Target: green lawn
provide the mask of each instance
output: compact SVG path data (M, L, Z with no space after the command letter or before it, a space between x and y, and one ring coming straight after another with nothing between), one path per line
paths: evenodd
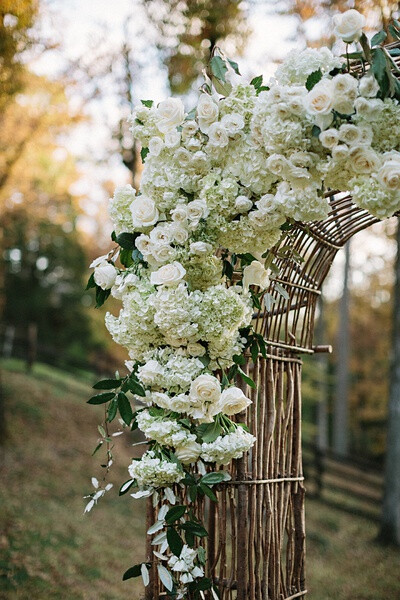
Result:
M97 440L97 425L101 420L102 409L84 404L91 391L87 381L43 365L36 365L31 375L26 375L20 362L8 361L0 364L6 407L8 436L0 460L2 484L0 490L0 598L11 600L138 600L141 596L140 582L121 582L121 575L126 568L144 558L144 504L133 500L127 495L119 498L116 489L112 490L89 515L83 515L84 504L83 495L91 491L90 476L99 474L99 455L90 457ZM377 532L376 526L367 520L327 508L314 500L307 503L308 544L307 549L307 585L313 600L400 600L400 552L378 546L373 541ZM115 439L120 450L110 478L116 485L127 479L126 466L133 455L132 440L124 435Z

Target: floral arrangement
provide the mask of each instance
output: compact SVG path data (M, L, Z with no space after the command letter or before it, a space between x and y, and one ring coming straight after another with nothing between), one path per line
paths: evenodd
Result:
M241 376L245 385L255 385L242 369L245 354L266 356L265 339L251 328L253 310L274 301L266 291L269 285L286 294L277 281L272 248L298 221L323 220L329 212L327 189L349 191L355 203L380 218L391 216L400 206L400 82L392 75L399 50L384 48L385 32L378 33L369 41L363 31L364 17L352 9L334 18L334 32L348 44L355 41L356 50L337 57L327 48L291 53L266 86L260 75L247 84L241 80L237 64L215 51L196 107L187 113L181 99L170 98L157 104L143 100L132 115L132 133L141 142L144 166L139 193L129 185L116 190L108 209L115 228L111 238L118 246L92 263L94 270L87 286L96 288L97 305L101 305L110 294L123 302L119 316L106 315L106 325L114 340L128 350L127 376L101 381L93 387L103 391L89 400L90 404L105 404L105 422L99 427L101 438L97 449L107 446L107 472L112 462L108 424L119 415L124 427L138 428L146 438L147 450L140 459L134 459L128 469L130 478L121 486L120 494L130 492L133 498L152 496L158 519L149 529L159 576L170 598L200 598L208 588L215 599L219 595L205 575L206 554L201 542L208 534L193 508L197 498L205 495L216 502L213 486L230 478L221 467L249 452L255 441L239 418L252 402L236 384ZM145 586L149 580L149 562L129 568L124 579L142 575ZM87 511L111 486L102 487L94 477ZM400 40L400 23L394 20L389 29L394 38ZM357 59L360 68L349 71L350 61Z

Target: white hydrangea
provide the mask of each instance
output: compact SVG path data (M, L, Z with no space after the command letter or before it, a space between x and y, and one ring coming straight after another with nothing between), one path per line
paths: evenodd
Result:
M241 458L245 452L246 452L254 445L256 438L241 427L237 427L234 432L218 437L214 442L202 444L202 449L201 458L207 462L214 462L218 465L226 465L233 459Z
M125 186L115 189L114 196L109 201L109 214L115 229L115 233L118 235L123 232L133 232L134 228L131 210L131 206L136 196L136 190L129 184Z
M171 485L177 483L183 479L184 474L177 464L161 458L157 456L154 452L150 450L144 454L140 460L133 460L128 469L131 478L135 480L140 488L145 490L149 489L152 491L157 488Z
M165 417L155 417L151 416L150 411L146 409L139 412L136 417L136 420L138 427L148 439L154 440L160 444L166 446L176 447L184 445L188 443L196 441L196 435L192 434L175 420L166 419Z

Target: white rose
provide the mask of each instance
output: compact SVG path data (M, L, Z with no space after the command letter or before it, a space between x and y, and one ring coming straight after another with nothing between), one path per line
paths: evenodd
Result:
M331 149L339 143L339 135L337 130L333 128L330 128L320 133L319 138L320 141L323 146L328 149Z
M230 135L234 135L244 128L245 123L243 117L238 113L232 113L222 116L221 123L225 128Z
M335 110L342 115L348 115L354 113L354 100L349 99L347 95L336 95L333 106L334 110Z
M195 169L200 171L206 169L208 166L208 162L206 153L202 151L197 151L192 155L191 162L191 166Z
M350 74L346 73L347 74L338 74L332 79L335 93L347 95L351 98L355 99L357 92L357 79Z
M132 202L131 206L132 222L135 227L148 227L155 224L159 217L159 212L154 202L149 198L145 196L139 196Z
M197 406L202 406L207 403L216 404L219 400L221 395L220 382L216 377L208 374L204 374L197 377L196 379L192 381L189 394L190 401Z
M330 113L333 107L334 97L334 88L332 80L327 79L323 79L313 87L304 98L304 105L307 112L312 115L324 115Z
M184 120L185 114L183 102L178 98L170 98L163 101L158 105L156 113L158 118L157 127L162 133L166 133L178 126L181 125Z
M117 271L113 265L107 262L105 262L94 268L94 280L97 286L101 287L104 290L112 289L111 288L115 283L117 275Z
M360 39L365 22L365 17L356 10L355 9L351 9L341 14L333 16L334 34L345 42L349 43Z
M347 158L349 153L349 149L347 145L345 144L339 144L332 149L332 156L335 161L339 161L343 160Z
M203 256L211 253L212 251L212 245L208 243L200 241L198 241L190 244L190 251L191 253L199 256Z
M194 137L192 138L190 138L185 144L186 147L189 151L194 152L199 151L202 146L202 141Z
M190 356L197 357L203 356L207 352L206 351L205 347L201 344L200 343L192 342L187 345L187 350L190 355Z
M278 154L271 154L266 161L265 165L267 170L268 170L275 175L283 176L286 173L289 166L288 160L282 155Z
M379 157L375 151L371 148L367 146L354 146L350 149L349 156L350 166L356 173L361 174L366 174L371 173L377 170L380 166L381 162Z
M248 219L252 226L256 228L264 228L266 225L267 221L265 212L260 210L256 210L251 212L248 214Z
M214 123L218 119L219 110L218 105L214 102L210 96L206 94L202 94L198 102L197 109L197 116L199 124L200 130L204 133L208 134L209 129L210 125Z
M187 213L187 217L191 220L198 221L202 218L206 218L208 216L209 212L207 205L205 200L198 199L188 203L186 207Z
M159 137L157 136L153 136L150 140L148 144L148 147L151 154L155 156L159 156L160 153L164 145L164 144L163 140Z
M236 387L231 387L224 390L221 395L219 403L220 411L229 416L239 413L246 409L252 402L249 398L247 398L241 389Z
M315 125L317 125L322 131L325 130L330 127L333 121L333 113L331 112L327 114L323 114L315 115L313 119Z
M371 97L375 97L379 91L379 85L376 79L373 74L369 73L362 77L359 81L359 90L361 95L368 98Z
M171 237L169 229L164 225L160 225L151 230L151 231L149 235L151 240L156 243L167 243L171 241Z
M383 157L385 161L383 165L378 172L378 179L386 188L392 192L400 191L400 153L394 151L389 153L384 154Z
M167 132L166 131L164 138L165 144L168 148L172 148L176 147L180 144L181 138L181 133L176 130L172 130Z
M161 375L163 374L163 369L159 362L155 360L151 359L143 366L139 367L138 372L138 376L140 380L144 385L148 385L150 386L156 383Z
M219 147L221 148L226 146L229 142L228 132L222 124L218 122L211 124L208 130L209 142L211 146Z
M171 229L171 233L173 241L180 245L184 245L188 238L189 234L187 230L182 226L177 223L173 223Z
M137 237L135 241L135 245L136 247L139 251L144 256L151 254L152 243L149 236L144 234L141 234L141 235Z
M202 450L202 446L194 441L192 441L180 446L175 447L175 454L179 461L185 464L189 464L197 461L200 455Z
M178 284L184 277L186 273L185 269L179 262L175 261L173 263L165 265L156 271L151 273L150 278L150 282L154 285L164 285L169 286Z
M159 392L152 392L150 397L150 401L162 408L168 409L172 410L171 404L171 400L167 393Z
M151 249L151 253L154 259L158 263L164 263L169 261L173 258L175 253L173 248L167 243L154 243Z
M187 205L182 204L175 207L171 213L171 214L173 221L177 222L178 223L182 223L186 221L188 217L188 214Z
M243 288L247 290L250 285L257 285L262 289L266 289L269 285L270 281L269 277L270 273L270 270L265 269L264 265L258 261L253 261L250 265L246 266L243 271Z
M383 103L380 99L369 99L362 97L358 97L355 102L355 107L357 114L366 120L370 121L374 121L378 119L381 112Z
M247 197L243 195L236 197L235 203L235 207L238 211L240 213L247 213L253 206L253 202Z
M198 130L198 126L196 122L197 121L191 120L185 122L182 126L182 137L185 138L193 137Z
M176 151L174 155L174 158L181 168L185 168L186 167L190 164L191 160L191 153L186 149L181 147L176 150Z
M361 134L359 128L352 124L342 124L339 129L339 139L345 143L351 146L359 143L361 138Z

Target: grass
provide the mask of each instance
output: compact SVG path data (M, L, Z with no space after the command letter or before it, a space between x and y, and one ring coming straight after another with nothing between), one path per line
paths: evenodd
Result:
M89 515L83 515L84 501L81 497L92 490L90 482L91 475L99 476L99 455L90 456L97 440L97 424L101 421L102 409L84 404L91 391L86 378L81 379L39 363L28 376L18 360L0 363L7 418L7 437L1 458L0 521L0 600L138 600L142 594L140 582L133 580L122 582L121 576L124 570L144 558L144 503L132 500L128 494L119 498L114 488ZM315 600L400 600L400 552L391 548L383 548L374 542L378 527L368 520L328 508L316 501L308 500L307 505L307 584L311 598ZM132 440L126 435L116 438L119 448L110 479L117 486L127 479L126 466L133 455Z

